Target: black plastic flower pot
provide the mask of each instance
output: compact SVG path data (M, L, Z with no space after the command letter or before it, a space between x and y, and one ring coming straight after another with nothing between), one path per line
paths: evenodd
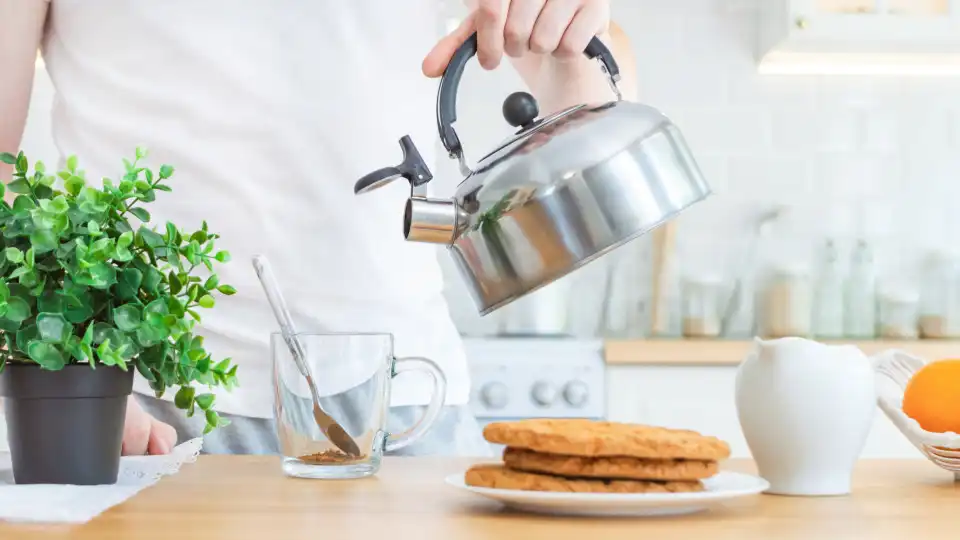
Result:
M4 408L15 483L20 484L58 484L91 485L113 484L117 481L127 400L132 391L133 370L124 371L115 367L98 366L95 370L86 365L68 365L58 371L44 370L35 365L8 364L0 375L0 394L4 399Z

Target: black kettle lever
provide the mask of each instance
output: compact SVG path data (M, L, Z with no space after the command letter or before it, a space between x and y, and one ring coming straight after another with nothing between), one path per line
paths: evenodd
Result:
M362 177L355 183L354 190L355 194L366 193L383 186L401 177L407 179L413 187L425 184L434 178L432 174L409 135L405 135L399 141L403 154L403 160L398 166L385 167L372 172Z

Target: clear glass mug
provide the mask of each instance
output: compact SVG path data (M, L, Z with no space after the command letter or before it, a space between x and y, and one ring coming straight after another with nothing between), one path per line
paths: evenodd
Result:
M446 378L437 364L427 358L395 358L393 348L393 336L389 334L340 334L298 333L297 337L302 345L307 366L318 392L320 405L356 442L361 452L361 457L352 457L341 451L325 436L314 418L312 394L282 335L278 332L271 335L272 365L272 380L274 388L274 410L284 473L293 477L338 479L363 477L375 474L379 470L383 454L410 445L429 431L439 416L446 393ZM424 372L433 382L432 397L420 420L403 433L391 434L386 431L393 377L408 371Z

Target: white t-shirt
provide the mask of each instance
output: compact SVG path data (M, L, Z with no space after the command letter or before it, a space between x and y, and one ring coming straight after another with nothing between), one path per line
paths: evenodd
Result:
M122 176L122 157L131 157L137 144L150 149L149 165L174 164L173 193L162 193L148 207L156 224L169 220L184 228L197 228L204 219L222 237L217 248L230 250L234 261L219 267L221 281L237 287L236 296L220 297L214 310L202 310L205 347L218 359L230 356L237 364L240 387L229 393L218 392L218 410L262 418L272 416L269 334L278 328L249 261L254 254L268 256L301 331L386 332L394 333L396 356L423 355L439 363L448 377L447 404L465 404L470 388L462 344L442 295L442 279L435 246L404 241L401 215L410 186L403 181L363 196L353 194L354 180L375 169L401 162L398 138L410 133L429 164L436 155L435 102L437 83L421 75L420 62L441 34L439 0L278 0L268 1L204 0L52 0L43 57L57 92L53 114L53 136L63 155L76 154L89 178ZM392 405L426 404L430 399L430 378L404 373L394 382ZM148 384L138 376L134 389L151 394Z

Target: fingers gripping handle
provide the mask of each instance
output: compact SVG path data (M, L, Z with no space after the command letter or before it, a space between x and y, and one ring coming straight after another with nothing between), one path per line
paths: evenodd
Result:
M478 51L478 40L477 33L473 33L456 51L450 61L440 81L437 108L438 114L437 118L439 135L444 146L451 156L462 155L462 145L452 125L457 120L456 105L458 87L467 63ZM603 66L614 87L620 78L620 70L611 52L599 38L593 37L583 53L590 59L599 59Z

